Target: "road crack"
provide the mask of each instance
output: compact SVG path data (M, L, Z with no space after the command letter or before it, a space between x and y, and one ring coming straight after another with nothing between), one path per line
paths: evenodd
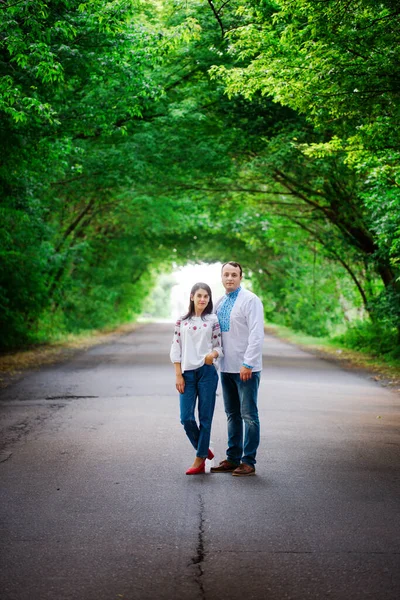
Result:
M204 510L204 502L200 493L198 497L199 506L198 519L199 517L198 534L198 539L196 549L196 555L192 559L190 564L195 565L196 569L195 580L200 592L201 599L205 600L206 597L202 578L204 574L203 564L206 555L204 537L204 527L205 523Z
M0 463L3 463L10 459L12 455L12 452L1 452L0 450Z
M86 395L65 395L61 396L49 396L45 397L45 400L62 400L81 399L94 398L98 398L98 396Z

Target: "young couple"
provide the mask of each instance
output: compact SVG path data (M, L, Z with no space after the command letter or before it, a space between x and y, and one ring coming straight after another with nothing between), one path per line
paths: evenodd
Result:
M196 457L191 467L185 473L189 475L205 473L205 461L213 459L214 455L209 446L218 378L215 362L219 358L225 411L227 416L228 434L228 447L225 460L210 469L212 473L230 472L235 476L255 475L256 452L259 444L260 432L257 404L257 396L262 365L262 348L264 336L263 306L260 299L254 294L241 288L242 268L238 262L227 262L222 267L222 283L227 293L216 303L214 314L211 288L205 283L196 283L191 290L188 313L176 322L170 357L175 366L176 388L180 395L180 417L188 438L196 450ZM194 418L197 398L198 406L199 426Z

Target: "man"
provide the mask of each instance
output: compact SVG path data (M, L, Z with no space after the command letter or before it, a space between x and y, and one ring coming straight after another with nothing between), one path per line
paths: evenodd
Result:
M241 287L242 275L241 265L236 262L227 262L222 267L222 282L227 294L216 302L216 311L221 328L224 353L220 366L223 395L228 428L228 441L227 458L216 467L211 468L212 473L231 472L235 476L247 476L255 474L256 454L260 438L260 430L257 405L257 396L262 366L262 350L264 335L264 316L262 302L257 296Z

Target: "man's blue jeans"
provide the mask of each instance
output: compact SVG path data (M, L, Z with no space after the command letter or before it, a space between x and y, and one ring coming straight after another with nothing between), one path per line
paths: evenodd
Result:
M196 457L207 458L210 440L212 420L215 406L216 392L218 381L218 375L214 365L204 365L197 369L185 371L183 375L185 382L184 394L180 394L180 414L181 422L191 443L196 450ZM200 425L198 427L195 417L195 405L198 397L198 412Z
M260 380L260 372L254 372L249 380L241 382L239 373L231 373L221 372L221 379L224 401L225 411L227 416L228 434L228 439L227 460L233 464L238 465L242 462L252 466L256 464L256 453L260 439L260 427L258 415L257 400L258 389ZM244 443L243 440L243 422L244 424Z

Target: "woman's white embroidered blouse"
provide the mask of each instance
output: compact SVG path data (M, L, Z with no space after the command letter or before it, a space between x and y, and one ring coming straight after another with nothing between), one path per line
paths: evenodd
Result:
M182 373L187 370L196 369L204 365L205 360L205 356L215 350L218 352L218 357L223 356L221 344L221 334L218 319L215 314L209 314L202 317L192 317L184 320L180 319L176 322L174 334L170 354L170 358L173 363L181 362L181 367Z

